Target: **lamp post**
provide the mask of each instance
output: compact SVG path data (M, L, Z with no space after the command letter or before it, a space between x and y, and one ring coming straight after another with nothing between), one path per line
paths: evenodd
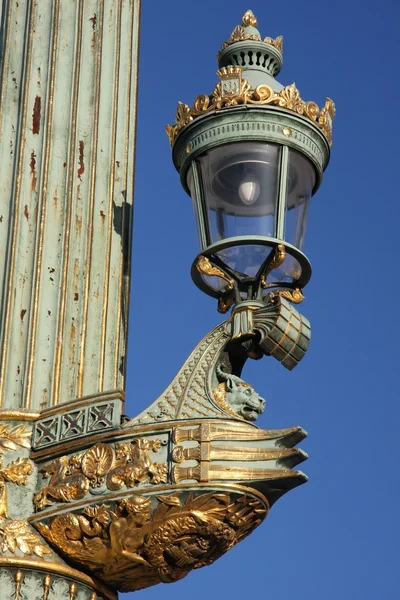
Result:
M193 280L204 292L217 298L222 314L233 307L232 315L203 337L161 396L132 420L123 413L125 352L130 249L131 193L135 116L138 21L138 3L125 0L80 0L74 3L57 0L51 6L23 0L18 3L5 2L1 91L8 117L1 123L17 150L16 158L2 138L0 162L3 186L0 224L8 228L0 275L2 287L0 411L0 464L0 562L4 595L15 600L116 600L117 594L180 580L192 570L209 565L258 527L280 496L308 479L296 467L308 457L297 445L307 435L301 427L265 431L254 424L265 408L265 400L240 376L246 360L271 355L291 370L302 360L310 341L310 324L294 305L300 303L312 269L302 249L310 197L316 192L329 159L334 105L328 98L322 110L313 102L303 102L294 84L284 87L274 79L282 64L282 38L261 40L254 15L249 10L219 53L219 81L211 95L199 95L192 107L179 103L175 124L166 128L173 147L173 159L186 192L192 197L200 247L192 269ZM27 30L26 45L20 42Z

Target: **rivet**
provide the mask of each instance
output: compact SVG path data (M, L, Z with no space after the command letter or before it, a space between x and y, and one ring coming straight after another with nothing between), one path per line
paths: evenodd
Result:
M189 143L186 147L186 153L189 154L191 152L192 148L192 143Z
M292 130L288 127L284 127L282 131L285 136L290 137L292 134Z

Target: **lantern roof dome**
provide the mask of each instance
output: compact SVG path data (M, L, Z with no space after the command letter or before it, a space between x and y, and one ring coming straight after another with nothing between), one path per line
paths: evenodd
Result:
M323 134L330 146L332 142L332 122L336 111L334 102L330 98L326 98L325 104L321 109L314 101L303 101L299 91L294 83L284 87L274 77L280 72L283 62L282 50L284 37L280 36L274 39L269 37L262 39L258 26L257 19L249 9L242 17L242 24L235 27L229 39L223 43L217 56L219 68L217 74L220 79L211 94L202 94L197 97L192 107L179 101L174 125L167 125L166 130L172 146L180 132L198 118L222 109L228 110L239 105L245 105L250 108L285 109L317 127Z
M228 40L223 43L221 48L217 55L218 64L220 69L230 65L235 65L243 67L243 75L253 88L263 84L269 85L278 92L284 88L275 78L282 68L283 56L282 58L283 37L279 36L274 39L270 37L262 38L257 26L257 20L252 11L248 10L243 16L241 25L236 26Z

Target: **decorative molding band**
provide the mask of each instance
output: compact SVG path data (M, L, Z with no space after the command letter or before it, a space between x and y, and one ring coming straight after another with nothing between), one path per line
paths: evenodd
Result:
M32 446L34 450L50 446L77 438L81 438L96 433L114 429L120 426L123 406L123 400L118 398L102 399L95 397L92 399L88 399L71 404L60 405L57 409L49 410L47 415L36 422L34 426Z
M4 574L8 572L13 575L9 578L15 583L12 587L12 591L14 591L14 598L21 600L31 600L32 596L20 593L25 591L22 583L30 581L32 574L36 575L36 571L42 574L40 578L41 586L45 593L46 587L50 591L51 587L55 582L53 575L58 576L68 583L68 591L69 595L59 596L52 595L54 600L66 600L75 599L71 592L78 592L75 582L82 584L86 588L77 588L83 592L87 590L84 600L118 600L118 595L101 582L75 569L62 564L36 559L29 558L9 557L0 556L0 571L3 576L2 582L2 593L6 593L7 588L3 587L8 584L11 590L11 584L8 581L7 575L4 579ZM49 596L42 595L44 600L50 600ZM19 584L19 598L16 593ZM49 577L50 573L50 581L45 579Z

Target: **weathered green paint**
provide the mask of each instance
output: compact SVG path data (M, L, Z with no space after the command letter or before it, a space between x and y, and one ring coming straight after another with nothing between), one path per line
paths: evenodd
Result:
M133 177L135 137L139 0L92 0L39 2L22 0L3 2L1 95L0 134L0 407L40 409L102 391L124 389L125 361L129 297L129 277L133 192Z

